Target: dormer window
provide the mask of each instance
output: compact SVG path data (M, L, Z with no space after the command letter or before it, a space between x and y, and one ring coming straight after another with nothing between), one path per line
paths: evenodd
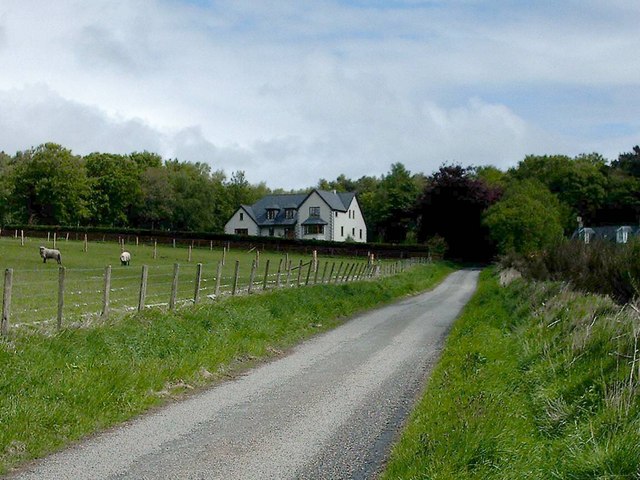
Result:
M295 217L295 215L296 209L292 208L288 208L286 209L285 210L285 218L288 219L294 219Z
M272 220L273 220L276 218L278 211L278 209L267 209L267 219Z
M622 227L617 230L617 243L627 243L628 241L628 227Z
M319 218L320 216L320 207L309 207L309 217Z

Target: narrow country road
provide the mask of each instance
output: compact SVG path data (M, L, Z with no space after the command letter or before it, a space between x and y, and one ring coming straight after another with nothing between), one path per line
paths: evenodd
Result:
M285 357L261 366L234 380L223 383L93 438L84 443L37 462L10 478L29 479L244 479L362 479L375 477L441 350L448 330L475 289L478 271L459 271L452 274L434 290L355 317L341 327L303 343Z

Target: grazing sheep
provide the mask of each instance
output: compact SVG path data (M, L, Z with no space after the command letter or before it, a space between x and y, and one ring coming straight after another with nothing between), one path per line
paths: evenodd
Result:
M120 257L121 265L123 266L127 265L127 267L130 263L131 258L131 254L129 252L125 251L121 253Z
M61 265L61 254L59 250L55 249L49 249L43 246L39 246L40 255L43 259L43 263L46 263L47 258L51 259L55 259L59 265L60 263Z

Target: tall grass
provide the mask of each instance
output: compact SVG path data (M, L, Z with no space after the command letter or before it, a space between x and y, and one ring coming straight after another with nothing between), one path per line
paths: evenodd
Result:
M445 264L433 264L415 267L404 273L373 282L358 282L340 285L319 285L307 288L279 290L257 295L229 298L213 304L205 304L172 312L151 310L105 325L98 325L90 329L65 329L52 335L15 333L11 341L0 342L0 473L27 460L41 456L91 433L125 420L186 390L203 386L245 368L258 360L274 356L302 339L336 326L354 313L433 286L454 268Z
M492 272L483 272L478 291L451 332L445 351L401 440L396 447L384 479L630 479L640 477L640 421L638 336L640 332L640 317L633 305L621 307L606 297L577 293L558 283L529 283L518 281L501 290Z

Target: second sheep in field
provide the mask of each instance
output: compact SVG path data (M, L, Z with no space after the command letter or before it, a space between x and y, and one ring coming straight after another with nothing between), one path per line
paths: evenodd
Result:
M121 265L124 266L128 266L130 263L131 258L131 254L129 252L125 251L121 253L120 257Z

